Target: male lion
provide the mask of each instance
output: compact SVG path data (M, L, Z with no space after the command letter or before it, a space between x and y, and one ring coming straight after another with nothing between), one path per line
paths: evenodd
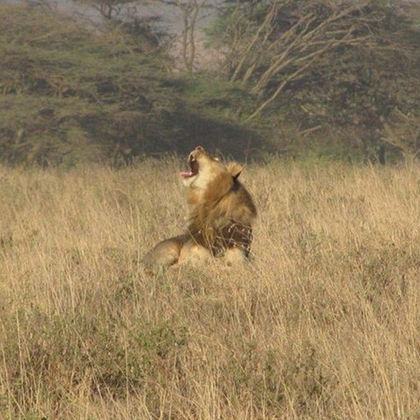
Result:
M202 263L212 257L220 257L225 256L228 264L239 257L241 259L248 258L252 239L252 224L256 216L256 208L249 193L238 180L242 167L237 163L230 163L225 165L216 158L210 156L203 147L199 146L189 154L188 161L190 170L180 174L187 189L187 201L190 207L189 225L186 233L160 242L144 256L143 262L146 266L154 268L167 267L185 262Z

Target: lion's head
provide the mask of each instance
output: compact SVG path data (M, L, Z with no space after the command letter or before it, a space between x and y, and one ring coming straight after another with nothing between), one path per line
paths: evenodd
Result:
M202 146L198 146L189 154L188 159L189 171L183 172L180 174L183 179L183 184L188 187L201 190L205 190L214 180L227 172L227 168L215 157L210 156Z

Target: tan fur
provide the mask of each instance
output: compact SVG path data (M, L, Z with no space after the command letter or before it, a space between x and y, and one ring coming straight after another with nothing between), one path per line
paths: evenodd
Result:
M256 216L256 208L249 193L237 179L243 168L239 163L232 162L225 165L217 159L210 156L200 145L189 154L188 161L191 167L191 172L185 173L183 182L187 189L187 201L190 207L189 222L187 233L161 242L145 255L143 261L146 265L156 267L167 267L174 264L182 264L186 263L201 264L206 262L212 257L225 257L228 264L243 260L248 257L252 240L252 224Z

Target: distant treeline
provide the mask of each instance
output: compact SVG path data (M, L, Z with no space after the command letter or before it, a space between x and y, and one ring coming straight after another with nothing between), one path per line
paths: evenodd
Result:
M184 57L185 71L173 72L174 59L168 52L164 34L157 33L137 19L123 21L110 14L101 25L94 26L84 21L49 8L9 5L0 5L0 160L9 164L72 165L86 161L110 161L115 164L127 164L137 157L162 153L184 152L198 144L244 159L262 157L268 151L295 157L310 155L380 162L391 159L416 159L420 148L420 14L415 6L402 1L378 1L276 0L272 1L227 1L221 6L215 19L206 31L209 47L217 52L212 70L196 68L193 56ZM91 0L91 4L101 5L101 0Z

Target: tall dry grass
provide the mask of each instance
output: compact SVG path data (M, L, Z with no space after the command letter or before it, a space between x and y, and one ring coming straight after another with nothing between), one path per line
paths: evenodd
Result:
M180 184L174 175L180 165L174 161L148 161L135 168L116 171L104 168L25 171L0 168L0 418L31 418L141 419L152 418L199 419L327 418L342 419L420 419L420 318L420 169L350 167L338 164L287 165L274 161L263 166L248 167L242 178L255 197L259 212L253 247L255 258L251 265L223 271L217 264L201 269L172 270L159 277L144 277L138 258L158 240L182 230L185 207Z

